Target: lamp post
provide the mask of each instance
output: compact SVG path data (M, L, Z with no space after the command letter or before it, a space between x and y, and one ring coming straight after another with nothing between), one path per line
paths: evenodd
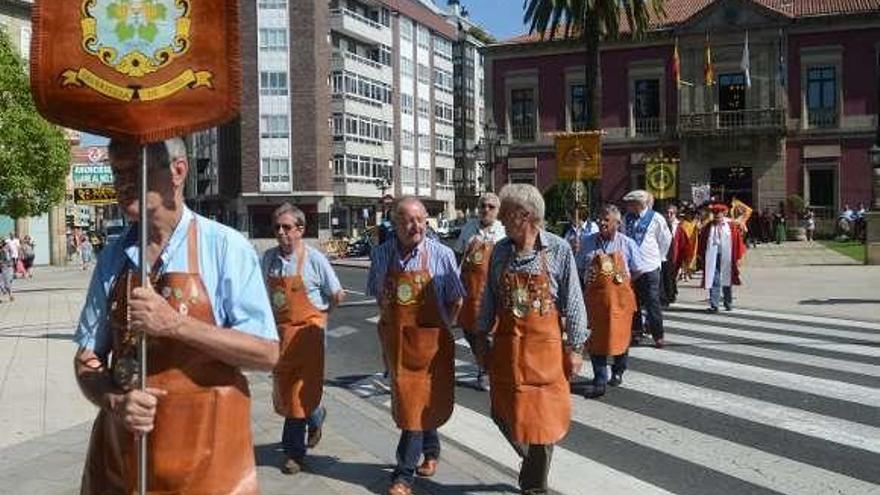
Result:
M377 226L384 219L385 213L384 209L385 205L385 201L386 191L391 188L392 184L389 178L385 176L381 177L377 177L373 182L376 187L381 191L379 202L380 206L381 204L380 216L377 222Z
M484 131L485 135L481 143L476 146L475 151L484 153L485 160L485 166L484 173L488 172L488 177L483 177L483 183L486 187L486 191L495 191L494 167L497 163L506 162L509 155L510 145L505 135L499 135L497 127L491 115L485 126Z

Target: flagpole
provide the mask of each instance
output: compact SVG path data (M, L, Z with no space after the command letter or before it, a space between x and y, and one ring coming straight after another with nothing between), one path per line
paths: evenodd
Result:
M139 208L140 250L139 255L141 282L141 287L147 287L148 268L147 253L147 210L146 206L148 169L147 158L147 145L142 147L142 160L140 174ZM138 436L138 495L147 495L147 465L148 443L148 432ZM147 341L145 333L141 333L139 337L139 344L138 349L139 373L140 381L139 386L141 391L146 390L147 366Z

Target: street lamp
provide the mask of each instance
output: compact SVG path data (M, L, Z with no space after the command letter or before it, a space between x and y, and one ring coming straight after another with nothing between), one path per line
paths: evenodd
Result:
M383 175L374 179L373 183L381 192L379 203L381 206L381 216L377 224L383 220L385 216L385 200L386 192L392 185L391 181L388 177Z
M486 168L488 172L488 178L484 178L483 183L489 191L495 191L494 170L495 165L500 162L506 162L509 155L510 145L505 135L498 135L498 128L491 116L490 116L485 126L485 136L481 143L476 146L475 151L484 153Z

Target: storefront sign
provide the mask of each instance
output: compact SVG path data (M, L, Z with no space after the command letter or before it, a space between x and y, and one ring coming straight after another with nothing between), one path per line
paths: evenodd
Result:
M117 200L115 188L111 186L104 186L102 187L82 187L74 189L74 200L77 205L102 205L115 204Z
M90 165L81 164L73 166L72 174L72 178L75 185L112 185L114 180L112 169L110 165L100 165L96 164Z

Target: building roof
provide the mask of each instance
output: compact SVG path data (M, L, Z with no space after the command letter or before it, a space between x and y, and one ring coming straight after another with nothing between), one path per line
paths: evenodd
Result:
M792 20L811 17L851 15L872 12L880 12L880 0L742 0L767 9ZM725 0L664 0L665 18L651 13L650 28L656 30L675 27L684 24L692 18L713 4ZM520 35L501 42L501 44L520 44L536 42L542 40L539 33ZM621 20L620 27L621 34L629 33L629 26L624 16ZM557 32L557 36L561 36L564 32L561 27Z

